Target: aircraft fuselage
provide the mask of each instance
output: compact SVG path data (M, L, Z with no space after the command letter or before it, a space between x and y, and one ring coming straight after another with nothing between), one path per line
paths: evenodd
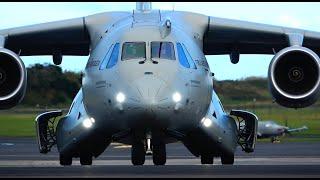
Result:
M104 150L111 141L132 144L137 140L144 140L149 136L160 139L164 144L178 141L182 141L194 155L209 154L213 156L218 156L225 151L233 154L237 145L237 127L235 121L224 112L219 99L213 89L212 75L204 55L195 38L170 21L172 24L162 24L151 18L150 21L140 21L136 19L127 19L110 28L92 50L83 76L82 87L75 99L68 115L60 120L57 130L57 143L60 153L69 153L79 154L84 144L91 147L91 151L97 151L93 153L96 157Z

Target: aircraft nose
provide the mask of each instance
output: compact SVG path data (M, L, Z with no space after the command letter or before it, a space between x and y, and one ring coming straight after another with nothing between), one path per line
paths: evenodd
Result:
M150 76L145 76L140 78L133 82L135 88L136 86L138 93L140 97L140 103L149 107L157 105L161 99L163 91L166 86L166 83L162 80L155 76Z
M164 106L169 107L170 105L166 97L167 95L166 91L168 91L167 87L166 82L157 77L153 75L149 75L147 76L141 77L132 82L133 88L135 92L136 96L139 100L139 103L136 105L139 106L139 111L134 111L136 110L131 111L131 117L139 117L136 121L130 120L130 127L157 127L157 128L161 127L165 127L169 124L166 119L168 119L168 109L160 108Z

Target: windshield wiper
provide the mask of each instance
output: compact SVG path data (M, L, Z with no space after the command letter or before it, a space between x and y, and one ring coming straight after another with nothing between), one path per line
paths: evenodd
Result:
M139 61L139 64L144 64L146 62L147 58L143 58L145 59L143 61Z
M158 61L156 61L151 58L152 63L154 64L158 64Z
M139 61L139 64L144 64L146 61L146 57L143 61ZM158 61L156 61L151 58L152 63L154 64L158 64Z

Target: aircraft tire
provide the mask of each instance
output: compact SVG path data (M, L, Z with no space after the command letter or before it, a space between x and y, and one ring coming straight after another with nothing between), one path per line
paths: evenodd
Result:
M213 164L214 160L213 156L207 155L201 155L201 164Z
M144 143L140 142L136 142L132 144L131 153L131 160L133 165L143 165L145 161L145 150Z
M227 164L231 165L234 164L234 154L232 153L233 154L226 153L228 154L222 154L221 159L221 163L225 165L229 165Z
M59 158L60 162L60 165L65 166L70 166L72 163L72 156L71 156L60 154Z
M92 155L89 153L82 153L84 154L80 154L80 164L83 165L92 165Z
M165 143L161 142L156 142L158 143L153 143L153 163L156 165L165 165L166 161L166 148Z

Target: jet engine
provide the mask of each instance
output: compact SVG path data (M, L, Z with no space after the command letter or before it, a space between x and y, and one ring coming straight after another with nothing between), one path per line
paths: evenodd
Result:
M0 48L0 109L8 109L18 104L23 98L25 94L27 81L27 73L23 62L18 55L13 52L9 50L4 48Z
M311 50L305 47L297 46L293 46L282 49L275 55L270 63L268 73L268 79L269 89L276 102L281 105L286 107L293 108L301 108L309 106L316 102L318 98L320 91L320 60L317 54Z

